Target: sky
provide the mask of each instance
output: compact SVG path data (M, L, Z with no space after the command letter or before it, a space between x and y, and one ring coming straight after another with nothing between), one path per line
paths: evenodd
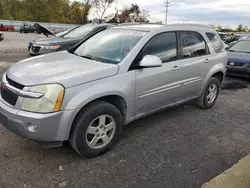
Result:
M240 24L246 25L250 27L250 0L169 0L168 23L191 23L212 24L232 27L233 28ZM138 4L140 8L149 11L150 15L149 19L153 22L156 21L165 21L165 15L164 0L116 0L116 4L108 12L114 11L114 7L120 8L125 6L129 6L131 3Z

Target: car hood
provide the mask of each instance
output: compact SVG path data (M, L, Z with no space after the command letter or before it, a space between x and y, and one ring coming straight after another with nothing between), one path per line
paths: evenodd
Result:
M43 84L52 83L59 83L65 86L66 88L103 78L111 76L117 74L119 68L118 65L102 63L97 61L91 60L77 56L66 51L61 52L53 53L45 55L29 58L18 63L9 68L7 72L7 76L14 81L23 85L28 86Z
M45 45L58 44L70 42L74 42L74 41L76 42L80 40L76 38L71 38L55 37L48 37L50 38L46 38L38 39L34 41L32 41L33 44L40 45Z
M51 36L55 36L55 34L47 28L43 26L38 23L35 23L34 26L41 32L46 36L53 35Z
M250 63L250 53L233 52L228 51L228 61L233 62L239 62L246 63Z

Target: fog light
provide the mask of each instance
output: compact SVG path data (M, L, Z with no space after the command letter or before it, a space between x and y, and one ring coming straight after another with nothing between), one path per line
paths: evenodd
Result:
M35 127L37 126L31 123L28 123L27 125L27 129L31 132L36 132L37 127Z

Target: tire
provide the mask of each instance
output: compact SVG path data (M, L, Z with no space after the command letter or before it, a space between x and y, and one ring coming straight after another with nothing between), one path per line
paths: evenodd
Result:
M208 109L212 107L215 103L217 100L220 90L221 83L220 82L217 77L214 77L210 78L202 94L198 100L197 101L197 105L202 108L204 109ZM213 99L212 97L210 98L214 100L209 101L208 97L209 93L211 93L209 89L213 88L213 86L216 86L217 90L215 95Z
M84 108L76 118L73 124L69 140L71 145L80 155L88 158L92 158L102 154L106 152L111 149L115 145L116 145L120 138L122 132L123 124L121 112L113 105L109 103L102 101L96 101L91 103ZM103 132L107 131L105 126L102 127L101 121L107 123L107 127L113 122L116 124L112 124L115 128L114 128L108 132L104 133ZM99 137L105 135L104 137L109 139L109 142L106 141L106 146L104 140ZM88 132L90 127L95 129L91 129L94 134ZM91 143L95 143L94 140L98 140L98 142L90 147ZM107 119L102 121L101 118ZM96 129L99 131L96 133ZM109 136L106 135L111 135ZM99 142L99 147L98 145Z

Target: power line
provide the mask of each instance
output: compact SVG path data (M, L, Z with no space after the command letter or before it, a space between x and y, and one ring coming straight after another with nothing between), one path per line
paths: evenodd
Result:
M169 7L169 2L170 4L169 0L167 0L164 2L165 10L165 24L167 24L168 17Z

